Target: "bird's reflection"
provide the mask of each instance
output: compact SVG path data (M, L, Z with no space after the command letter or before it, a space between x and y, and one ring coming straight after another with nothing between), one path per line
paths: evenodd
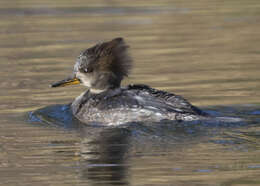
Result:
M248 124L231 117L219 117L220 115L207 121L188 121L184 122L174 121L164 121L157 123L149 123L143 122L135 123L131 123L121 126L114 127L88 126L79 122L73 115L70 109L70 105L53 105L31 112L29 116L29 121L44 124L43 126L50 125L58 126L70 130L80 131L82 135L80 142L80 153L77 158L79 165L76 169L79 173L80 177L90 185L131 185L129 180L130 176L129 165L130 164L129 155L138 152L143 155L153 152L165 154L171 153L188 146L199 143L204 140L209 141L209 137L220 136L210 141L217 143L225 143L226 140L220 140L223 135L223 127L234 127L244 125L248 126ZM258 121L254 120L251 124L254 124ZM251 113L258 115L257 111ZM72 154L76 155L73 149Z
M85 127L82 129L83 139L81 145L81 155L82 159L81 163L82 169L81 174L84 179L88 179L94 185L100 185L101 183L105 183L105 185L113 184L114 185L129 185L127 180L128 176L128 169L127 154L130 144L130 139L131 133L128 129L124 128L99 128Z

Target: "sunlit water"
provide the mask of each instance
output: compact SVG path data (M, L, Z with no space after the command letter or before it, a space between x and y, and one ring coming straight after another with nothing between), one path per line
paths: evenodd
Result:
M237 0L219 1L177 1L116 1L34 1L30 0L16 1L4 1L0 1L0 62L1 66L0 99L0 185L179 185L260 185L260 107L259 103L260 89L260 48L260 15L259 8L260 4L257 0L241 1ZM84 87L76 86L65 88L50 89L48 85L67 76L72 70L72 66L79 52L100 41L109 40L117 36L124 37L129 45L134 59L134 69L129 78L123 83L141 83L181 95L197 106L216 117L240 118L239 122L173 122L162 125L137 123L121 127L97 127L82 125L71 115L68 104L83 91Z

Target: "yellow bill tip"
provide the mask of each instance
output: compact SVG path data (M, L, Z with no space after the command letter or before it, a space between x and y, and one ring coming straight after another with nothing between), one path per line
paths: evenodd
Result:
M80 80L77 78L67 78L69 79L62 80L54 83L49 86L51 87L62 87L70 85L80 84Z

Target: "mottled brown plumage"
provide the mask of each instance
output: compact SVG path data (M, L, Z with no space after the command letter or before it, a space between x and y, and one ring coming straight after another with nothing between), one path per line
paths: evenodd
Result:
M128 75L131 69L132 65L132 61L127 52L128 47L122 38L116 38L110 41L98 44L92 47L87 49L83 52L79 56L74 68L74 73L90 74L95 77L96 81L91 81L90 84L93 89L103 89L119 87L121 82L124 77Z
M192 105L182 97L174 94L154 89L144 85L129 85L125 87L121 87L120 84L123 78L129 74L133 62L126 52L128 47L122 38L117 38L108 42L104 42L87 49L79 55L74 66L73 76L52 85L52 87L64 86L68 85L81 83L89 88L89 90L83 93L75 99L71 105L72 113L81 121L85 123L112 125L118 125L131 122L140 122L144 121L149 122L156 122L164 120L184 120L189 121L209 118L207 114L206 114L198 108Z

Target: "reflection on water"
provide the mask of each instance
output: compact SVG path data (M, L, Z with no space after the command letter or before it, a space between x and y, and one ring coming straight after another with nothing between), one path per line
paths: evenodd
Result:
M195 1L164 0L160 1L124 1L79 0L71 1L63 0L59 1L47 0L43 1L21 0L8 1L2 0L0 4L0 65L0 90L0 185L240 185L259 185L260 165L259 92L260 46L259 0ZM124 83L141 83L182 95L195 105L201 107L211 114L220 117L224 116L242 118L242 122L228 123L223 122L203 123L178 123L161 125L137 124L120 128L87 127L80 124L71 115L68 104L85 89L76 86L68 88L54 89L47 88L51 82L61 79L71 72L75 59L79 52L100 41L106 41L119 36L124 37L130 46L135 65L132 73Z
M113 184L120 185L128 185L128 163L127 159L128 157L127 153L129 149L129 138L131 134L129 130L122 128L110 128L99 130L95 130L91 132L92 128L84 128L83 133L83 139L81 143L81 154L82 158L81 163L82 168L81 173L82 178L90 180L97 185L101 183Z
M218 175L223 177L228 171L232 173L220 182L224 182L234 177L242 181L247 179L247 173L251 175L254 168L253 176L259 172L259 158L254 155L259 149L260 145L258 130L259 117L258 107L249 106L225 107L210 107L204 110L217 117L226 116L244 119L234 122L233 120L219 121L218 120L194 122L171 122L158 124L146 123L140 123L124 125L120 127L110 127L90 126L78 123L69 112L68 105L55 105L40 109L30 114L30 122L36 124L40 127L50 124L63 128L68 128L67 121L70 123L69 129L73 129L80 134L79 147L77 162L79 168L78 172L80 179L85 180L93 185L98 185L104 183L107 185L131 185L147 180L143 183L154 183L154 178L158 184L162 181L169 183L181 183L183 178L187 179L194 174L199 177L195 179L202 179L203 175L209 174L207 178L202 181L208 183L217 181L216 172L223 172ZM246 171L239 177L234 171ZM135 180L130 179L134 174ZM242 161L236 165L237 160Z

